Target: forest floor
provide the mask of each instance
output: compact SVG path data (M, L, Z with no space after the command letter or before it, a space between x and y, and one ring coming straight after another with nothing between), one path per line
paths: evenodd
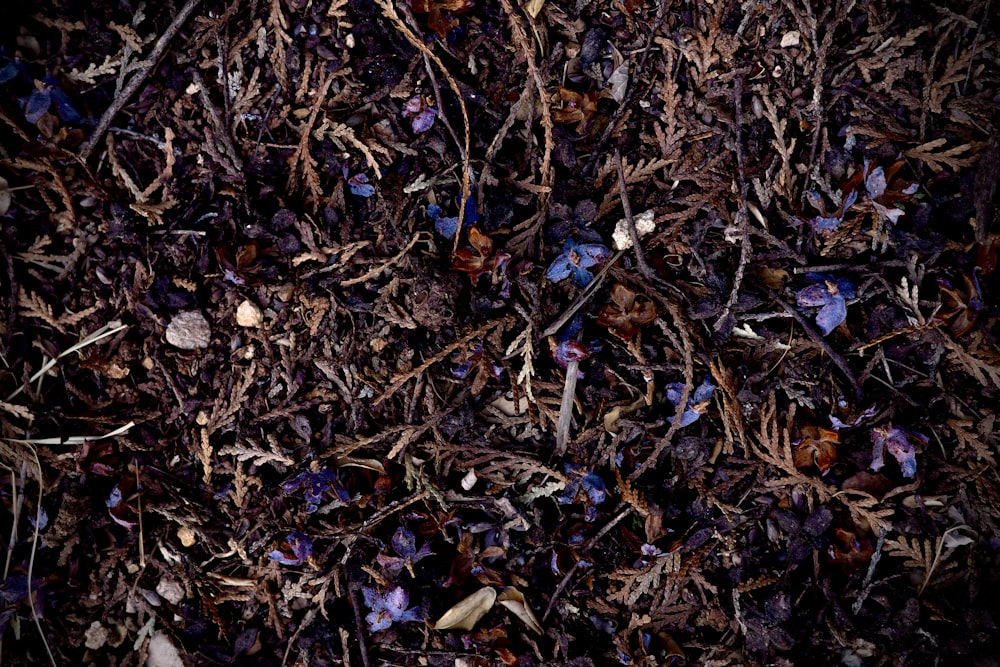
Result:
M575 665L1000 665L1000 485L997 417L1000 409L1000 13L990 0L925 3L866 1L586 0L196 0L12 3L0 31L0 657L2 665Z

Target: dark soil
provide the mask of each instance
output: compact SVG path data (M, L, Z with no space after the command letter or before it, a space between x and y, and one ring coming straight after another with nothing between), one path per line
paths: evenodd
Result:
M996 421L1000 404L1000 67L996 2L729 2L378 0L112 1L6 3L0 40L0 663L7 665L833 665L997 665L1000 652L1000 483Z

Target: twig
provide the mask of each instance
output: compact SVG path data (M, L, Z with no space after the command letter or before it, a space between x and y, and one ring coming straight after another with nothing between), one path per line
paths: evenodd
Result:
M40 619L36 611L35 596L32 587L32 582L42 516L42 508L44 480L40 460L35 447L28 444L34 458L38 475L37 481L39 486L36 510L35 527L29 559L27 577L27 591L33 619L51 664L55 667L57 664L43 630Z
M621 119L630 107L638 89L637 84L629 87L628 93L614 113L598 141L594 147L591 156L582 173L585 178L591 177L598 160L604 153L603 149L612 135L618 131L618 125ZM648 57L652 50L652 46L655 36L659 30L672 4L672 0L660 0L657 15L648 35L642 56L633 76L633 81L638 82L644 72Z
M643 251L641 247L627 191L626 182L620 149L616 147L615 152L615 160L619 183L619 192L631 242L634 249L639 270L646 279L655 284L659 280L647 262Z
M370 667L367 645L365 640L364 629L357 593L358 583L351 580L348 584L348 591L354 612L358 642L364 667Z
M340 285L346 287L356 284L365 282L373 278L400 261L414 246L418 241L427 236L424 232L417 232L403 249L392 258L375 268L362 275L341 282Z
M879 534L876 546L870 562L869 567L862 585L862 589L852 607L852 613L857 615L863 605L871 590L871 582L877 565L880 559L887 532L885 527L880 527Z
M173 38L200 3L202 0L188 0L157 41L149 55L138 70L121 90L117 92L110 106L106 109L92 135L81 147L80 156L83 161L87 160L96 145L103 137L114 118L137 91L163 56Z
M602 268L595 277L575 300L551 325L542 332L541 336L546 337L554 334L566 324L575 314L591 297L598 288L612 266L624 255L625 251L621 250L616 253Z
M439 112L438 114L445 127L455 143L464 162L466 155L464 148L453 128L446 114L439 86L429 58L426 53L422 53L425 64L425 68L431 81L432 87Z
M471 174L470 157L471 131L469 118L463 95L456 81L439 57L425 45L401 18L390 0L375 0L377 5L382 9L382 13L391 21L396 28L411 44L415 48L431 60L438 66L456 97L462 113L464 124L462 195L463 205L458 207L457 230L463 230L465 215L465 203L471 193ZM453 252L457 249L461 234L456 234Z
M714 326L715 331L722 329L731 318L731 310L738 298L742 281L752 248L749 230L749 220L747 198L748 186L745 176L745 159L742 142L743 109L742 111L743 82L742 75L737 75L734 84L734 94L736 146L740 200L740 206L737 216L737 225L741 238L741 247L739 264L733 279L733 285L729 297Z
M620 512L612 519L588 541L583 550L585 552L590 550L601 539L617 525L634 511L634 507L627 507ZM557 600L560 596L567 586L572 576L578 568L580 561L577 561L564 576L553 593L550 599L542 618L543 622L547 619Z
M567 449L575 399L575 388L577 383L579 371L579 360L573 359L568 361L557 426L556 437L556 448L552 459L558 461L563 457Z
M244 169L243 162L231 140L228 126L223 123L216 107L210 97L204 80L196 68L191 76L199 89L199 95L212 123L215 128L216 135L221 139L223 150L234 164L222 164L230 176L240 176ZM311 128L307 128L304 132L307 136Z
M819 347L827 354L849 382L852 388L857 401L863 401L863 393L852 371L844 358L833 349L830 345L798 311L775 293L771 292L772 297L778 305L793 317Z

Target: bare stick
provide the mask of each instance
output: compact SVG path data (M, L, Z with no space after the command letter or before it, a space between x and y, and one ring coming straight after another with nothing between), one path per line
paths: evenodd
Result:
M741 250L739 263L733 281L731 293L714 327L716 331L722 328L730 318L732 308L737 301L742 281L752 248L749 226L749 220L747 198L748 187L745 176L745 158L742 143L742 135L743 113L742 109L743 81L742 76L736 76L734 90L735 124L735 137L740 199L740 206L737 216L737 225L741 238Z
M104 112L94 132L81 148L80 153L81 159L85 161L106 132L111 122L129 100L138 90L165 53L173 38L200 3L202 0L188 0L171 23L157 41L149 56L124 87L116 95L110 106Z
M786 302L776 294L772 292L772 297L778 305L793 317L819 347L827 354L849 382L854 392L856 400L860 402L863 398L863 393L852 371L844 358L833 349L830 345L795 308Z
M626 182L620 149L615 148L615 159L619 183L619 192L631 242L635 252L638 267L643 276L652 283L657 283L657 277L647 262L640 244L630 203L627 193Z
M575 389L578 377L579 361L574 359L567 362L566 375L557 425L556 440L556 448L553 460L557 461L562 458L567 449L575 395Z
M605 265L572 304L547 328L542 332L542 336L549 336L555 334L564 324L570 320L583 304L587 302L603 281L609 270L624 254L624 250L617 252Z

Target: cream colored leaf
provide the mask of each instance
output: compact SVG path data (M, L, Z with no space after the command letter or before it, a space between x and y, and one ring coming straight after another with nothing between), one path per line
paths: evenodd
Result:
M485 587L464 599L448 610L435 624L436 629L442 630L449 629L457 629L471 631L482 617L493 607L497 597L497 591L491 587Z
M532 18L536 18L545 4L545 0L528 0L525 8L526 10Z
M524 596L519 590L514 587L507 587L497 598L497 602L507 609L523 622L531 630L540 635L544 633L542 627L527 602Z

